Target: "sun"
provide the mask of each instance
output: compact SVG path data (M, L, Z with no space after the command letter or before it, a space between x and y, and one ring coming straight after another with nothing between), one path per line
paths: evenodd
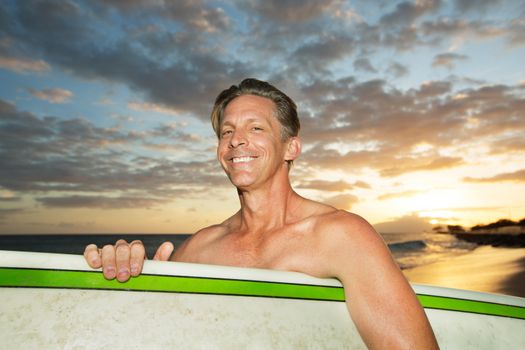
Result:
M432 218L430 222L432 223L432 221L436 221L439 219L450 219L454 218L455 214L452 210L431 210L429 211L421 211L418 213L419 217L428 218Z

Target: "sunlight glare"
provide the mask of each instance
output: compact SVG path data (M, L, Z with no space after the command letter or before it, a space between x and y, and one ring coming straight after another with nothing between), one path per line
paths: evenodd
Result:
M424 213L424 217L445 218L451 218L453 215L451 211L447 210L447 208L454 208L462 205L464 201L464 196L461 190L455 189L434 189L436 190L431 190L408 197L403 203L406 211Z

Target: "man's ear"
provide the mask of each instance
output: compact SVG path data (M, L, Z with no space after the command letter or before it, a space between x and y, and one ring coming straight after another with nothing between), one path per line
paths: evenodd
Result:
M292 137L286 142L288 143L287 148L285 155L285 160L288 161L292 161L294 160L300 155L301 151L302 145L301 141L299 137Z

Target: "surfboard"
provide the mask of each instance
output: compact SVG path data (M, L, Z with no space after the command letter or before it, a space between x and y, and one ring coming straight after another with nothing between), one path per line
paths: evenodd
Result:
M341 284L336 279L318 279L300 273L268 270L168 262L146 261L142 275L124 283L105 280L100 271L89 268L81 255L0 251L0 338L4 349L48 348L71 349L131 349L160 348L197 349L366 349L348 313ZM483 293L413 284L414 289L427 314L442 349L510 349L525 348L525 298Z

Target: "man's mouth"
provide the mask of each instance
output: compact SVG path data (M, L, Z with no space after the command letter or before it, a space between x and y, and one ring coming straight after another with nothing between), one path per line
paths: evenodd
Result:
M241 157L234 157L230 160L235 164L236 163L243 163L250 162L257 158L257 157L248 156L245 156Z

